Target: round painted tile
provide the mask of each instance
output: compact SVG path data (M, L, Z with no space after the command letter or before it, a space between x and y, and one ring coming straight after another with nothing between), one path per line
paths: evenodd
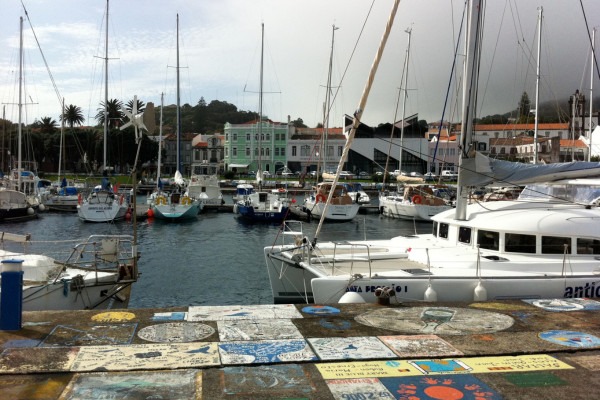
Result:
M307 306L302 309L302 312L309 314L318 315L330 315L339 314L340 310L336 308L329 306Z
M215 333L215 329L206 324L185 322L174 322L154 325L143 328L137 333L138 337L144 340L152 342L169 343L182 343L198 341L206 338Z
M586 348L600 347L600 340L598 337L582 332L558 330L552 330L539 333L540 338L549 342L569 347Z

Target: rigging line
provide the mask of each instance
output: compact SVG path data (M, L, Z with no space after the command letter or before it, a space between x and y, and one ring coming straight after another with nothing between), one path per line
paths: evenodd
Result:
M590 31L586 15L582 1L583 0L580 0L580 5L585 23L586 29L588 35L588 39L590 44L590 48L594 48L592 41L592 39L590 35ZM597 60L594 54L594 64L596 67L596 69L598 77L600 77L600 72Z
M53 86L55 92L59 101L59 104L62 104L62 97L59 92L57 85L51 72L47 61L36 34L32 24L31 20L22 0L21 2L22 6L28 22L32 31L35 40L43 60Z
M452 79L456 66L456 61L458 56L458 52L460 41L457 41L456 44L452 66L448 83L440 124L438 131L436 144L434 150L432 162L435 167L437 153L440 141L441 132L443 128L444 118L448 104L448 101L451 89ZM459 30L459 36L463 29L463 25L465 20L467 2L465 0L463 11L463 15L461 19L461 24ZM450 136L450 123L448 126L448 139Z
M339 83L334 94L331 100L331 104L333 104L339 92L345 77L350 65L352 59L356 51L358 44L366 26L366 24L369 18L376 0L373 0L371 6L370 6L356 41L345 68ZM326 119L330 119L329 118L330 107L327 111Z

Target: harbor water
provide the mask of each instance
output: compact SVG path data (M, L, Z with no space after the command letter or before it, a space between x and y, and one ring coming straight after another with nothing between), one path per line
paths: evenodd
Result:
M198 305L271 304L272 298L263 251L264 247L274 244L279 230L279 225L250 224L244 223L233 213L203 212L196 220L176 223L150 219L137 222L137 235L141 258L139 262L140 279L133 286L129 308L148 308ZM114 234L133 235L133 225L131 221L123 221L110 224L85 223L79 220L76 213L72 214L46 212L41 214L39 219L25 222L0 224L0 231L18 234L31 234L32 243L25 246L3 243L5 249L20 252L40 253L60 259L59 252L64 255L64 249L73 247L75 239L82 239L94 234ZM358 214L353 221L340 223L324 223L318 241L364 239L388 239L394 236L427 232L431 231L431 224L393 219L372 212L364 214ZM312 240L319 221L302 223L304 235ZM232 204L232 197L225 197L226 204ZM138 202L143 205L146 199L139 196ZM299 195L298 202L303 200Z

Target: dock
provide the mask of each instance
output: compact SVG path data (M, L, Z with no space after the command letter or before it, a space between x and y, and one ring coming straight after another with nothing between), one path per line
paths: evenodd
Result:
M472 303L394 303L376 304L196 306L161 309L143 309L24 312L20 331L0 331L0 397L8 399L92 399L96 398L231 399L475 399L594 399L600 388L600 302L586 299L513 300Z

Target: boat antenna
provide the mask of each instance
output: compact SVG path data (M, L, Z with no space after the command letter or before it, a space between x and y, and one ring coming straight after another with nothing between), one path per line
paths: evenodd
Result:
M374 60L358 106L353 116L353 122L340 158L336 174L332 183L332 188L335 188L339 180L339 176L347 157L355 135L356 131L360 124L362 115L367 103L368 96L370 92L387 40L391 31L400 0L395 0L385 30L383 34ZM318 236L322 227L326 213L325 208L320 219L313 242L313 247L316 245ZM330 190L326 205L327 206L331 201L335 190Z

